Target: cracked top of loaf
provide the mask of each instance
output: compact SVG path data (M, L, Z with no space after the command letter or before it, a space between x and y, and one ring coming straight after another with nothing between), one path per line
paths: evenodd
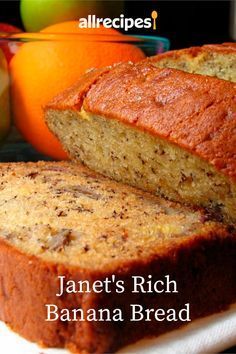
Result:
M208 220L206 215L199 209L194 210L118 183L101 176L82 166L66 163L41 162L35 163L1 164L0 169L1 178L0 209L1 224L0 229L0 242L7 242L23 252L47 261L78 266L82 269L112 269L116 267L123 267L131 262L142 262L167 254L173 258L177 248L182 246L191 247L191 244L205 238L214 241L215 236L223 239L230 236L227 230L222 224Z
M131 126L167 140L181 147L205 160L222 173L235 182L236 178L236 84L213 77L189 73L174 69L166 68L162 69L155 67L154 63L148 59L136 64L128 63L116 65L111 68L93 70L80 79L74 86L58 96L47 105L46 110L75 110L93 113L111 119L115 119Z

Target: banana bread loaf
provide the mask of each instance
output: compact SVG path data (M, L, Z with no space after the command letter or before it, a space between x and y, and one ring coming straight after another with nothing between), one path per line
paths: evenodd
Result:
M204 206L219 218L223 217L225 222L236 222L236 88L234 83L209 76L188 73L171 68L161 69L156 67L154 63L146 60L136 64L129 63L90 72L73 87L57 97L46 108L46 120L50 129L54 132L74 160L81 161L92 169L117 180L166 197L170 199L194 205Z
M191 320L223 309L236 300L236 234L221 224L208 220L206 215L200 210L193 210L107 179L83 167L67 163L38 163L0 164L1 177L0 212L1 219L0 246L0 319L4 321L13 329L28 339L50 347L66 347L78 353L99 353L112 352L126 344L148 335L157 335L186 323L179 320L157 322L152 313L150 321L141 320L136 322L130 321L130 305L139 303L144 309L153 308L174 309L178 311L189 302ZM123 321L82 321L80 317L74 320L59 317L56 321L46 321L46 304L53 304L61 311L78 309L86 314L90 309L100 310L106 308L112 312L117 308L122 309ZM59 276L64 276L66 281L80 282L85 281L92 285L95 281L115 278L125 282L125 292L118 293L113 282L110 292L74 292L65 290L63 295L59 297ZM132 276L140 276L147 280L157 281L167 276L176 281L178 293L132 293L133 283Z
M215 76L219 78L236 82L236 43L222 43L224 44L206 45L199 47L194 47L166 52L162 54L155 56L150 59L152 63L158 67L165 68L173 68L178 69L192 73L202 74L204 75Z

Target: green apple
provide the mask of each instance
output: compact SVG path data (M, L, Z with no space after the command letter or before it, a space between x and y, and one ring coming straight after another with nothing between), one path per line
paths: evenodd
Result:
M25 29L30 32L35 32L53 24L70 20L78 20L82 17L86 17L93 14L99 17L112 17L120 15L123 11L124 1L114 1L82 0L21 0L20 8L21 16Z
M9 95L9 81L8 68L6 60L4 55L1 49L0 50L0 140L1 140L5 137L9 130L10 126L10 114Z

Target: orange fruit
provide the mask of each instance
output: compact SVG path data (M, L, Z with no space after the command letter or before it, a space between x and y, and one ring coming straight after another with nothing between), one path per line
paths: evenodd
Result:
M15 124L25 139L31 143L39 152L57 159L65 159L67 156L60 143L56 138L48 129L44 120L42 107L56 95L74 83L84 72L90 68L99 67L110 65L116 62L121 62L130 60L135 62L144 58L144 53L138 48L131 44L123 44L108 42L97 42L89 40L84 41L66 40L66 34L61 41L34 41L23 44L12 60L10 66L11 78L12 82L11 89L13 113ZM51 33L74 33L90 35L98 35L102 34L107 38L117 35L122 36L119 32L113 29L102 28L94 29L79 29L77 21L71 21L46 27L42 32Z

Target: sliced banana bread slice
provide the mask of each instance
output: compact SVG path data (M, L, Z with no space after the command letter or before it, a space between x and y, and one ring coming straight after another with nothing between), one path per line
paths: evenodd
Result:
M206 215L200 210L193 210L107 179L83 167L67 163L4 164L0 165L1 182L0 205L0 319L4 321L14 330L28 339L50 347L67 347L78 353L103 353L112 352L124 345L149 335L157 335L184 324L181 320L159 321L151 313L151 320L130 321L132 317L131 305L138 304L144 309L161 308L165 311L172 307L177 313L189 303L189 315L191 320L223 309L236 300L236 236L234 232L226 229L222 224L208 220ZM167 276L176 282L176 292L162 293L148 292L146 281L165 281ZM99 310L106 309L111 312L111 320L91 320L86 317L90 309L95 311L99 319ZM57 306L58 319L54 321L44 321L48 316L47 305ZM144 278L144 292L134 293L134 276ZM88 292L97 281L110 284L107 290ZM64 286L70 280L70 290L68 285L63 287L63 296L58 296L61 292L59 276L64 277ZM121 309L122 315L117 321L112 318L115 309ZM116 286L118 280L124 284L124 291L119 293L120 287ZM78 317L72 315L72 311L79 311ZM65 310L69 310L69 317L65 318ZM84 280L83 291L78 287ZM60 316L64 310L64 318Z
M94 71L82 78L77 85L59 96L46 107L46 120L50 129L54 132L74 160L81 161L92 169L117 180L169 198L173 200L206 207L219 218L222 216L226 222L236 222L236 88L234 83L209 76L188 73L173 69L159 69L149 60L136 64L127 63L102 71Z
M224 44L206 45L199 47L194 47L178 50L169 51L159 55L155 56L150 59L152 63L158 67L165 68L173 68L178 69L192 73L202 74L204 75L215 76L219 78L236 82L236 43L222 43Z

